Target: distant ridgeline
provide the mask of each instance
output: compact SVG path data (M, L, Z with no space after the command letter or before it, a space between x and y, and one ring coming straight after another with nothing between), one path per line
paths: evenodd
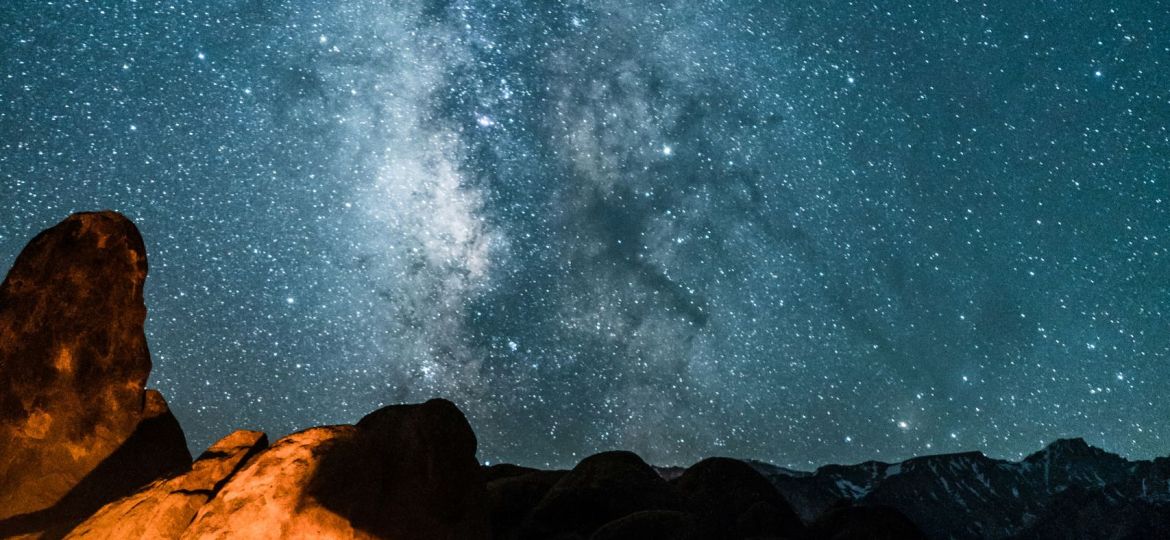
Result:
M479 466L475 435L461 411L446 400L385 407L350 425L316 427L283 437L271 445L263 432L233 431L192 461L179 425L159 392L144 389L151 367L143 326L146 314L142 292L147 270L145 247L134 224L117 213L76 214L31 240L0 287L0 537L133 539L272 538L501 539L659 539L1170 538L1170 459L1132 462L1089 446L1081 439L1061 440L1017 463L973 453L921 457L894 464L872 462L800 472L759 463L712 457L687 468L653 468L632 452L607 452L586 458L571 470L544 471L511 465Z

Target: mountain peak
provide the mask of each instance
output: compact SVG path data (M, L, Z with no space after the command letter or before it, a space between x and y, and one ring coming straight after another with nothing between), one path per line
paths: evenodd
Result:
M1083 438L1077 437L1073 438L1064 438L1055 440L1043 449L1027 457L1025 461L1032 462L1043 459L1062 458L1089 457L1094 457L1106 455L1113 455L1101 449L1088 444Z
M1074 437L1072 438L1064 438L1058 439L1049 444L1048 448L1070 449L1081 450L1087 450L1095 447L1090 446L1082 437Z

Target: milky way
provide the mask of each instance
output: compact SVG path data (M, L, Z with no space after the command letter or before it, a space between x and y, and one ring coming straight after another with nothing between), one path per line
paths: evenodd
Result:
M234 428L260 428L275 436L316 424L352 422L381 405L445 395L464 408L478 434L482 461L564 466L600 449L631 448L652 462L685 464L707 455L745 456L797 467L975 449L1000 457L1018 457L1059 436L1074 436L1136 458L1170 453L1170 186L1170 7L1162 2L904 2L889 6L852 2L621 2L216 0L204 2L8 0L0 15L0 259L7 267L30 237L75 211L112 207L137 221L153 264L147 288L154 385L165 393L196 451Z

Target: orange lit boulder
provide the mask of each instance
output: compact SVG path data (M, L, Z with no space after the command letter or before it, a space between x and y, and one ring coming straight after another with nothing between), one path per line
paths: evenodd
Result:
M431 400L424 404L390 406L371 413L354 426L331 426L308 429L285 437L253 459L226 483L211 502L201 509L183 535L184 539L272 538L385 539L477 539L489 536L483 479L475 457L476 439L462 413L447 400Z
M233 433L214 444L197 459L189 472L169 479L157 481L133 495L109 504L71 531L66 539L109 540L150 539L178 539L188 526L200 508L217 493L224 483L251 458L268 446L267 436L263 432L241 430Z
M86 516L104 503L127 494L160 477L185 470L192 462L181 430L159 393L144 389L151 365L144 332L143 285L148 271L144 243L135 226L119 213L78 213L35 237L19 256L0 289L0 535L14 535Z

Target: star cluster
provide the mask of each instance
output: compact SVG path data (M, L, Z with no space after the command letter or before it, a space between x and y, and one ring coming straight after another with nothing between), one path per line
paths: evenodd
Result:
M383 404L446 396L464 408L479 437L481 460L562 467L600 449L631 448L652 462L685 464L707 455L750 457L796 467L974 449L1012 458L1066 435L1135 457L1170 454L1170 280L1170 6L1159 0L1048 2L690 2L409 0L9 1L0 14L0 261L7 267L32 235L75 211L112 207L135 220L146 238L152 266L147 288L154 385L165 393L196 451L235 428L259 428L276 435L323 423L351 422Z

